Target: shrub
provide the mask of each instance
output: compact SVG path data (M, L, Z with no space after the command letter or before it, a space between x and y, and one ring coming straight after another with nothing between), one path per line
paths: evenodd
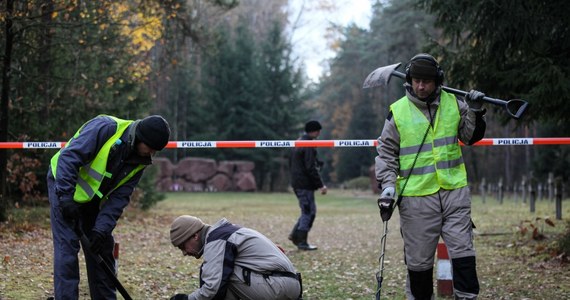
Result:
M347 181L343 184L344 188L349 189L366 190L370 190L371 188L370 178L365 176L360 176Z
M159 202L166 198L165 194L157 191L155 184L158 169L152 166L145 169L144 173L138 185L133 193L131 197L130 205L133 207L139 208L144 211L148 210Z
M566 230L565 234L562 235L558 241L559 249L559 253L564 253L568 256L570 256L570 222L569 220L566 224Z

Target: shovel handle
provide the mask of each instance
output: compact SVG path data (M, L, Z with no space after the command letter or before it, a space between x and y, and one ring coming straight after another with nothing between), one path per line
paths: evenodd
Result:
M520 99L514 99L506 101L501 99L493 98L486 96L482 97L482 101L501 106L503 106L507 112L512 118L516 119L520 119L526 110L528 106L528 102ZM465 91L452 88L446 86L442 86L442 89L448 92L465 97L469 93Z
M515 119L520 119L528 107L528 102L520 99L513 99L507 101L486 96L481 99L486 102L504 107L509 115ZM442 86L442 89L448 92L464 97L468 94L468 92L461 90L444 86ZM393 70L391 75L404 79L406 78L405 74L399 71Z

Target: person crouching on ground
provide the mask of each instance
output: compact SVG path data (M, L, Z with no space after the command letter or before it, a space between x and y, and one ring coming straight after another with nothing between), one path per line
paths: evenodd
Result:
M182 215L175 219L171 225L170 236L173 245L181 250L184 255L192 256L198 259L204 256L204 260L200 269L200 287L189 294L176 294L170 300L229 299L300 299L302 290L300 278L300 274L296 273L294 266L280 248L264 235L255 230L232 224L224 218L213 225L206 224L199 218L188 215Z

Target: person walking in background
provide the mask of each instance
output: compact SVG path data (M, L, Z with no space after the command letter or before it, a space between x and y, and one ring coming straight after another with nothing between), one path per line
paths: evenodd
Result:
M288 237L299 250L316 250L317 247L308 243L307 240L308 234L312 227L315 219L317 211L314 192L319 189L324 196L327 192L327 188L322 181L319 170L323 163L318 160L316 148L310 147L300 147L298 148L293 148L290 159L291 184L295 194L298 199L301 212L301 214ZM313 140L319 137L322 127L318 121L312 120L305 124L305 134L298 139L303 140Z
M100 255L109 265L114 266L113 250L114 242L112 232L117 225L117 221L130 201L130 197L139 181L146 166L152 163L152 156L167 145L170 135L169 123L159 115L153 115L137 121L123 120L112 116L100 115L85 123L61 150L52 157L47 176L51 224L54 248L54 287L55 299L78 299L80 274L78 260L79 244L78 227L89 237L90 249L84 249L90 293L91 299L116 299L116 290L112 280L107 276L96 260L95 255Z
M381 194L379 202L381 213L390 218L396 193L402 199L399 205L401 232L404 243L404 254L408 272L406 290L408 299L433 299L433 269L435 252L440 236L446 244L451 258L455 299L476 299L479 292L479 284L476 269L476 260L473 242L471 214L471 197L467 182L467 175L458 139L469 146L484 138L486 126L482 104L483 93L471 90L463 100L441 89L445 74L434 57L424 53L413 56L406 68L405 96L392 104L380 137L375 167Z
M174 300L229 299L273 299L277 300L296 299L301 299L302 288L300 274L296 273L294 266L281 249L265 236L257 231L247 228L232 224L224 218L212 225L205 224L201 219L188 215L181 215L173 221L170 228L170 237L173 246L179 248L184 255L192 256L198 259L204 256L203 262L200 268L200 287L189 294L178 293L169 299Z

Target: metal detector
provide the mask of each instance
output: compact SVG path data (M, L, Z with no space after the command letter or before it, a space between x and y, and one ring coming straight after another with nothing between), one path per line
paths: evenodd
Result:
M383 279L384 264L385 252L386 242L388 230L388 220L384 221L383 222L383 233L381 237L381 253L379 257L380 268L378 272L376 274L377 285L377 289L375 294L376 300L380 300L381 291ZM380 199L378 199L378 204L380 209Z
M392 76L395 76L404 79L406 78L405 74L395 70L402 64L400 63L377 68L366 77L362 88L367 88L379 86L384 86L388 84ZM483 101L504 107L508 115L515 119L520 119L528 107L528 102L520 99L514 99L506 101L504 100L484 96L481 101ZM464 97L468 94L468 92L452 88L445 86L440 87L446 91Z
M398 194L397 201L395 201L392 199L385 199L379 198L377 201L380 213L380 216L383 222L383 233L381 237L381 253L379 257L380 269L376 274L377 284L377 290L375 294L376 300L380 300L381 289L383 280L384 261L385 253L386 242L388 230L388 221L396 207L400 208L399 207L401 202L403 198L403 193L408 183L410 177L409 176L414 168L418 158L419 154L420 154L430 129L433 126L430 120L430 123L427 128L422 139L420 146L416 154L410 170L401 190ZM390 204L388 211L384 211L383 212L381 202L382 204L383 200L388 200Z

